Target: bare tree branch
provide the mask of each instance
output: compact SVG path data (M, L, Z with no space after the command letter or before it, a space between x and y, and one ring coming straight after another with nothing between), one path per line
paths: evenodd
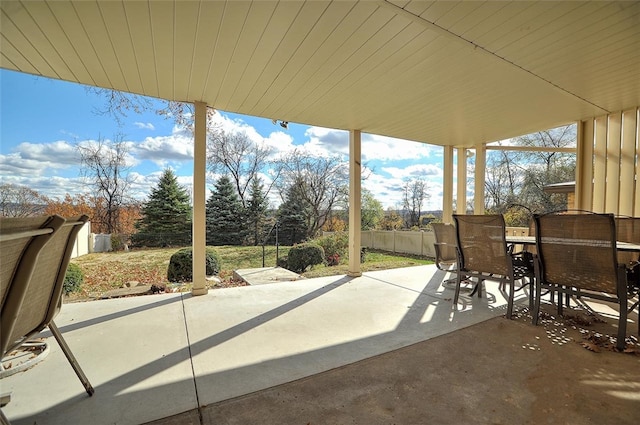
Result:
M338 201L348 196L348 165L338 157L324 157L309 155L297 149L281 160L280 167L281 177L277 184L282 197L292 185L299 185L300 194L310 206L311 211L307 218L308 232L309 237L314 236L330 216L332 210Z
M11 184L2 184L0 187L0 216L9 217L25 217L35 215L42 212L48 201L46 197L27 187Z
M246 207L248 200L248 189L253 181L268 162L268 158L272 153L272 149L266 146L260 146L249 138L246 133L229 133L221 130L210 133L207 143L207 157L208 167L211 172L229 175L236 189L242 204ZM267 195L270 188L267 188Z
M81 173L88 181L94 192L96 216L102 221L106 228L108 233L120 232L119 214L121 207L128 201L128 190L132 182L128 173L130 166L126 163L129 151L128 146L119 135L113 143L100 138L94 143L86 143L77 146L81 160Z

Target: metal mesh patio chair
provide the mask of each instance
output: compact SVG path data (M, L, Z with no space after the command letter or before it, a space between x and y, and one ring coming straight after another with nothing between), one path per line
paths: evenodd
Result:
M1 300L0 321L0 340L2 351L2 357L33 337L47 326L50 330L90 396L95 391L84 374L53 320L60 310L64 279L76 237L80 229L89 219L86 215L68 221L58 215L50 217L0 218L0 252L2 265L0 289Z
M589 213L565 214L552 213L544 215L535 215L536 225L536 245L539 259L537 270L533 324L537 324L540 308L542 288L569 295L578 295L582 298L592 298L617 303L619 307L619 314L617 344L617 349L623 349L625 345L628 305L626 271L624 265L618 263L616 244L616 229L613 215ZM563 302L557 302L558 314L562 314Z
M636 294L640 289L640 253L627 251L617 251L618 263L626 265L629 290L630 295ZM617 216L615 217L617 241L627 242L640 244L640 217Z
M457 273L457 267L458 261L456 245L456 233L455 228L452 224L440 223L431 223L434 232L435 240L434 247L436 255L435 262L437 268L444 271ZM457 278L454 278L443 281L443 285L454 284Z
M519 290L532 283L534 276L533 264L523 261L513 261L518 255L512 253L505 240L505 223L502 215L454 215L459 256L458 270L459 271L453 303L457 304L459 296L460 284L460 276L465 275L471 278L475 277L478 281L471 295L476 292L481 297L483 280L491 280L500 282L500 289L504 290L509 283L508 302L506 317L510 319L512 315L515 292L515 281L521 281ZM532 303L532 295L530 290L529 298L530 306Z
M434 247L436 254L436 260L435 262L438 269L448 271L450 270L451 266L456 266L457 264L456 237L455 228L452 224L440 223L431 223L434 232L435 240Z

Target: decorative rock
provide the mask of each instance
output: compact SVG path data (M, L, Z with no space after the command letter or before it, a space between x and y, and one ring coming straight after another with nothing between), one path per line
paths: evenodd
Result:
M145 295L151 293L151 287L146 285L140 285L135 287L129 288L124 288L116 289L106 292L99 298L103 299L123 297L142 295Z
M166 292L166 285L162 284L152 284L150 288L151 293L153 294L162 293Z

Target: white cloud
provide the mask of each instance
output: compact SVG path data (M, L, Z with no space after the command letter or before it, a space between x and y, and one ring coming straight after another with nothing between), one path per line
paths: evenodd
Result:
M435 176L442 176L442 169L438 166L434 164L414 164L402 168L396 167L383 167L381 170L396 178L405 179L416 179L420 178L424 179Z
M362 137L362 155L364 160L372 160L393 161L409 159L415 160L422 158L427 158L433 155L433 149L441 149L427 144L381 136L367 134Z
M79 177L71 178L58 176L28 175L21 176L19 175L6 175L3 173L1 181L6 183L29 187L44 196L55 199L63 199L67 193L73 195L81 193L86 193L88 189L83 178Z
M232 119L222 113L216 112L212 119L213 125L217 126L220 129L228 133L245 133L249 138L251 140L258 143L262 142L263 138L254 127L239 119Z
M18 152L6 155L0 155L0 174L5 178L7 177L30 176L30 177L43 175L46 169L44 166L43 162L32 159L23 159Z
M140 129L155 130L155 126L151 123L134 122L134 125L138 128Z
M309 138L302 146L304 150L311 154L324 156L339 155L348 155L349 151L349 132L342 130L329 129L320 127L311 127L305 131L305 136Z
M383 161L393 161L409 159L413 160L430 157L434 154L434 150L442 149L427 144L364 133L362 136L362 157L364 161L378 160ZM305 132L305 136L309 139L301 146L308 152L321 155L333 154L348 155L349 151L349 132L342 130L338 130L319 127L309 127Z
M276 157L286 153L290 152L296 148L293 137L290 135L281 131L277 131L270 133L268 137L264 138L261 143L263 143L272 149Z
M18 145L14 148L12 153L6 154L0 154L0 174L12 173L31 175L41 175L47 171L53 169L64 169L79 163L79 154L74 146L65 141L57 141L50 143L31 143L25 142Z
M148 196L153 188L155 188L162 173L162 171L158 171L145 174L141 174L135 171L129 173L128 177L130 181L130 187L128 191L128 196L138 200L145 200Z
M432 164L414 164L403 168L397 167L384 167L379 171L375 170L363 183L363 187L371 191L375 198L380 201L385 209L390 208L401 208L402 204L403 188L406 181L420 178L426 181L428 198L423 205L423 210L440 210L442 203L442 171L439 166Z
M132 146L132 153L140 160L148 160L153 162L162 168L166 167L169 163L181 163L193 160L194 150L193 138L185 136L180 130L174 131L170 136L147 137L141 142Z
M362 186L371 192L375 198L382 203L385 210L388 208L395 208L401 206L402 194L402 186L403 182L401 178L391 178L379 174L373 173L364 181Z
M57 164L76 164L79 160L79 156L76 147L65 141L57 141L49 143L31 143L25 142L18 145L14 150L15 152L19 153L20 157L27 160L36 160L44 162L53 162Z

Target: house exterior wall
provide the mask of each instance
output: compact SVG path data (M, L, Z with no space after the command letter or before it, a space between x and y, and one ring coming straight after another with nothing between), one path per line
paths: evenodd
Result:
M577 209L631 216L640 216L640 186L638 182L640 171L640 162L638 157L640 153L640 144L638 137L640 127L639 106L627 110L597 117L580 122L578 128L578 158L576 176L576 190L574 204Z

